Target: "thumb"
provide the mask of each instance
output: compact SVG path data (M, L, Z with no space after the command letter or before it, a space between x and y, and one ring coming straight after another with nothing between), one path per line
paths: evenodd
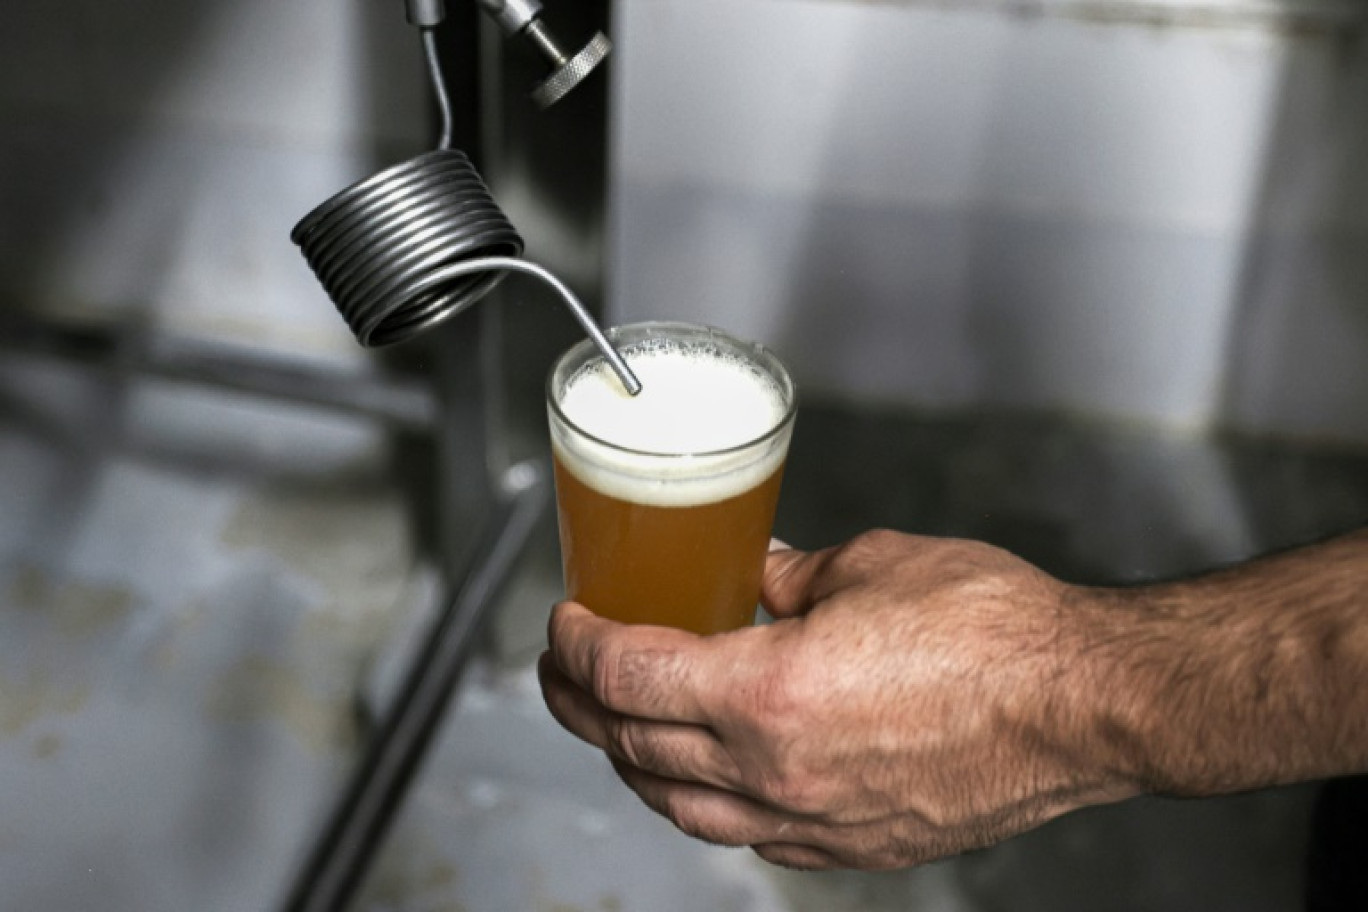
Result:
M824 552L811 553L793 549L777 539L772 541L765 567L760 597L764 609L775 619L793 618L807 613L815 603L813 581L825 563Z

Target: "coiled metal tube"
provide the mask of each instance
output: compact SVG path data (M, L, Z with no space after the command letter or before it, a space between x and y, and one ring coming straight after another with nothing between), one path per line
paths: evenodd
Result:
M380 172L345 189L309 213L295 227L290 235L361 345L380 346L404 341L447 319L481 299L512 270L529 274L548 284L562 298L631 394L640 392L640 383L572 291L544 268L519 259L525 245L464 153L450 148L451 112L431 30L423 29L423 44L443 118L442 147Z
M368 347L401 342L465 309L493 288L506 274L501 270L480 270L443 280L432 277L443 267L485 256L519 256L524 242L496 204L466 156L458 150L438 149L387 169L340 192L301 220L291 235L357 339Z

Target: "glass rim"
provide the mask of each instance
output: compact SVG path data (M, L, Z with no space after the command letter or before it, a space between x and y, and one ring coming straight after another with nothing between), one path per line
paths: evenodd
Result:
M787 394L786 409L774 425L763 433L742 443L721 449L674 453L643 450L611 442L587 431L564 413L554 388L558 374L567 361L584 353L587 348L596 352L579 367L604 359L590 339L583 339L557 357L548 374L546 385L546 400L556 419L581 437L594 444L615 452L655 460L676 460L718 458L740 453L770 442L793 423L798 403L798 389L787 368L775 354L759 342L748 342L714 326L680 321L643 321L605 329L605 334L616 346L620 335L627 332L656 330L705 334L723 341L750 356L757 356L763 362L761 367L773 376L777 370L782 392Z

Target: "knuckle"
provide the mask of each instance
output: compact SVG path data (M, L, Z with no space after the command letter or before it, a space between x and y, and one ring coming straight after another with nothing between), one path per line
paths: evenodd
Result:
M810 755L814 731L811 721L820 710L820 684L813 679L811 668L803 668L799 656L786 660L775 661L758 670L746 686L735 691L735 716L740 722L742 739L757 748L762 761L743 764L753 778L745 784L766 804L805 815L822 813L827 808L825 791L820 779L804 760Z
M777 770L757 784L756 790L765 802L779 809L806 815L812 808L813 803L808 781L805 777L797 775L785 770Z
M884 529L876 529L864 532L837 547L831 558L833 569L843 575L862 575L887 560L903 546L905 536L901 533Z
M825 820L833 820L834 792L825 777L805 771L788 769L779 771L758 786L758 790L765 801L775 807L804 817Z
M620 716L613 716L609 722L607 734L611 752L635 767L642 768L642 755L639 748L640 734L631 718Z
M863 557L876 557L885 555L901 546L906 536L902 533L887 529L874 529L861 533L848 544L853 554Z
M696 802L692 801L690 793L682 790L676 790L666 797L662 813L682 832L691 837L707 841L714 841L707 819Z
M753 851L763 860L774 865L796 871L805 872L831 869L833 860L823 852L803 846L788 844L761 844L753 847Z
M636 714L684 686L686 682L685 669L676 653L668 649L658 648L621 632L614 632L606 635L592 646L591 667L592 695L601 705L611 710Z
M618 717L613 721L609 737L614 751L619 757L637 768L653 772L660 772L669 769L661 742L652 729L640 720L629 717Z
M618 704L620 685L621 648L615 641L605 638L594 643L591 647L590 664L592 671L591 681L592 695L597 702L606 707L613 708Z
M782 728L797 711L800 703L797 686L790 675L781 668L771 670L762 676L757 683L755 698L751 701L752 721L759 728Z
M689 837L720 846L739 846L748 844L751 840L748 834L746 821L731 810L720 808L713 802L703 799L695 789L677 788L665 793L656 809L672 823L676 828Z
M802 648L781 648L753 656L748 672L730 692L735 703L732 708L752 731L772 737L785 737L798 725L811 707L813 667L805 663Z
M747 740L764 748L766 753L773 757L782 757L784 747L792 740L800 726L801 700L798 686L783 671L769 671L757 674L733 691L731 714L739 723Z
M888 869L923 865L939 857L934 848L925 840L919 840L906 836L894 835L871 857L872 864L878 869Z
M552 607L547 624L547 639L554 649L563 641L564 614L563 603L559 603Z

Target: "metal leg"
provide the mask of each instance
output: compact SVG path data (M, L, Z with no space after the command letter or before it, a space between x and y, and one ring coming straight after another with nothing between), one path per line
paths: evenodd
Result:
M400 690L341 797L281 912L339 912L348 906L369 867L438 728L470 654L483 619L511 572L547 503L549 484L546 471L522 464L513 470L523 489L499 503L474 554L471 573L434 625L431 635L413 660Z

